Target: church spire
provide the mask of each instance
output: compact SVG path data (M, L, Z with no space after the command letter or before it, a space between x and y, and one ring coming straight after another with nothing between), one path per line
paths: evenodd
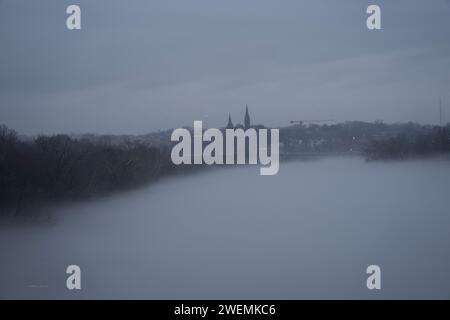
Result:
M248 105L246 103L246 109L244 121L244 129L249 129L251 125L249 113L248 109Z
M229 113L229 117L228 122L226 129L234 129L234 126L231 119L231 113Z

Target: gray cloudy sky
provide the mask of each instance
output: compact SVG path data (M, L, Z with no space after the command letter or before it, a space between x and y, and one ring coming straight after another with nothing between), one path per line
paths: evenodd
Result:
M293 119L323 118L339 120L383 120L390 122L418 121L424 123L438 123L438 102L441 95L450 121L450 0L371 0L187 0L131 1L109 0L81 1L43 0L37 1L0 0L0 121L24 134L47 133L140 133L192 124L192 120L207 120L209 126L224 126L230 111L235 122L242 122L245 103L249 104L252 121L272 126L283 126ZM82 31L67 31L65 8L70 4L80 4L82 11ZM366 27L366 9L369 4L379 4L382 10L382 31L369 31Z

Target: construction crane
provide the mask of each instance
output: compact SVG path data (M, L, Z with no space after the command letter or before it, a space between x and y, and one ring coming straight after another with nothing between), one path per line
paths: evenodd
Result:
M305 123L310 123L327 122L334 122L334 120L330 120L326 119L328 120L302 120L290 121L291 124L296 124L303 125Z

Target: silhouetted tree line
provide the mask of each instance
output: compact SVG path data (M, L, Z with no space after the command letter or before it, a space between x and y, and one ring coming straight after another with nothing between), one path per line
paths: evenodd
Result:
M116 191L134 187L157 180L161 177L177 173L195 170L204 166L177 166L172 163L170 155L172 145L166 132L155 135L161 143L156 147L150 147L142 142L123 139L120 143L115 142L107 137L96 137L73 139L66 135L40 136L33 139L19 139L15 131L0 125L0 214L7 212L19 213L33 204L90 198ZM362 152L370 159L404 158L446 152L450 152L450 124L444 127L419 125L413 123L388 125L381 122L370 123L360 122L346 122L333 125L291 126L280 129L280 141L283 145L281 152Z
M328 125L295 125L280 129L280 142L283 144L281 154L309 152L318 153L360 153L372 159L401 158L449 151L450 133L450 123L443 127L411 123L386 124L381 121L372 122L352 121Z
M365 151L365 152L369 159L377 160L378 159L402 159L420 156L436 154L441 153L450 152L450 124L445 127L432 127L425 130L418 131L403 132L395 136L379 140L372 140Z
M119 146L115 146L105 143L94 143L85 139L79 140L71 139L68 135L39 136L33 140L25 141L19 139L15 131L9 129L5 126L0 126L0 211L18 213L28 206L37 202L69 200L93 197L121 189L129 188L153 181L163 176L174 173L183 169L172 164L170 157L170 149L148 147L138 143L129 143Z

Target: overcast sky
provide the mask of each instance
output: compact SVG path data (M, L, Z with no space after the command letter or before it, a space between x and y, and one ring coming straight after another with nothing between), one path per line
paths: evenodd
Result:
M439 123L439 97L442 97L447 117L450 122L450 0L371 0L282 0L159 0L108 0L82 1L38 0L34 1L0 0L0 122L25 134L48 133L118 133L136 134L193 124L193 120L206 120L208 126L224 126L230 111L234 122L243 122L245 104L249 105L252 122L282 127L295 119L320 119L404 122ZM82 12L82 31L66 30L66 7L70 4L80 4ZM369 31L366 27L366 9L369 4L379 4L382 10L382 31Z

